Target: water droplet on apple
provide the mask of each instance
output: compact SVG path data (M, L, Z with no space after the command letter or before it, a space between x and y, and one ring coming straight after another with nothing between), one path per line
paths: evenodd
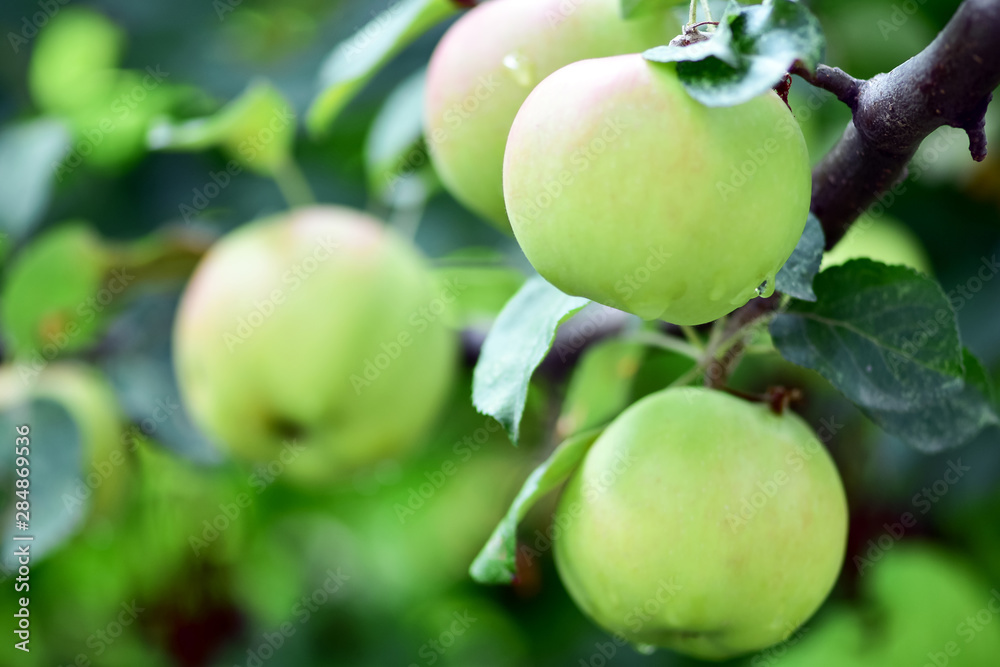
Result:
M766 298L771 296L775 290L775 281L773 275L769 275L755 290L757 296Z
M643 655L649 656L653 654L657 649L657 647L651 644L635 643L633 646L634 650Z
M532 87L535 83L535 69L534 64L526 55L519 51L507 54L503 59L502 63L517 84L526 87Z

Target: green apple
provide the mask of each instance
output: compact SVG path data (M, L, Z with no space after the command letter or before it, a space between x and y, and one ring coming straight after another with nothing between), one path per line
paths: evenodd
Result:
M577 605L598 624L635 644L670 648L700 658L721 659L765 648L788 637L815 612L834 585L842 564L847 536L847 508L843 487L832 459L805 422L789 411L777 416L768 405L751 403L707 388L674 388L648 396L624 411L596 441L562 493L555 518L555 561L564 584Z
M79 430L82 453L81 484L62 498L69 508L89 497L92 501L92 511L97 514L115 512L131 477L129 457L124 452L123 415L113 389L104 375L94 368L78 362L66 361L49 363L40 370L27 366L16 365L0 367L0 410L9 410L32 399L47 399L57 403L66 409Z
M910 229L896 219L887 217L876 218L865 214L854 223L843 238L823 258L821 269L842 264L850 259L866 258L892 265L904 265L926 274L932 273L929 259L925 250L920 241Z
M504 196L513 231L527 258L543 277L560 289L650 319L693 325L715 320L749 301L766 281L762 294L773 291L774 277L794 249L803 231L809 208L811 181L807 149L799 127L784 102L773 91L736 106L709 108L692 99L679 83L674 65L647 62L638 54L576 62L557 71L536 87L521 108L510 131L504 161Z
M28 82L34 102L45 112L60 115L72 115L88 107L103 103L109 98L117 75L115 70L120 62L125 42L124 32L100 13L80 7L68 7L59 11L41 32L34 47L28 75Z
M425 134L435 168L448 191L466 206L504 230L509 230L502 188L502 168L505 142L516 113L535 85L558 68L582 59L637 52L666 43L679 32L679 24L668 14L659 12L624 21L619 17L619 0L490 0L472 9L451 27L435 49L428 68L424 108Z
M432 278L420 254L377 220L357 211L336 207L312 207L245 225L225 237L210 250L191 279L180 304L174 330L174 362L182 397L196 423L235 455L255 462L279 462L291 479L317 484L334 481L373 462L405 454L434 420L448 393L456 356L454 336L444 323L443 314L450 294L434 290Z
M785 656L767 663L782 667L898 667L933 665L956 667L977 667L993 664L1000 653L1000 625L990 621L1000 613L1000 593L956 555L937 548L917 543L898 543L872 561L861 565L862 608L855 608L842 604L831 607L813 627L806 628L800 640L789 646ZM770 656L765 653L757 665Z

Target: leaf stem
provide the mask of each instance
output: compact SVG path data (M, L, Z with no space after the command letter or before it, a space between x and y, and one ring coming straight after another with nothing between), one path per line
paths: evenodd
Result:
M702 359L703 355L703 350L696 346L669 335L654 331L638 331L628 337L632 340L648 345L672 351L697 361Z
M272 177L287 204L291 208L312 205L316 203L316 199L304 174L295 161L290 157L274 170Z

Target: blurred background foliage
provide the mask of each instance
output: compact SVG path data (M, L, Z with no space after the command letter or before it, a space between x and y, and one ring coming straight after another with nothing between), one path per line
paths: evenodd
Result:
M667 351L595 345L574 377L563 362L544 365L532 388L519 449L469 405L470 357L441 420L417 458L385 464L326 494L286 486L279 471L249 468L227 459L190 424L180 403L170 364L170 334L177 297L193 267L213 239L238 225L311 199L369 209L414 238L441 276L468 284L449 321L475 341L529 271L515 243L441 193L419 141L422 71L444 24L414 42L375 76L324 135L309 135L304 121L326 53L388 6L371 0L168 0L75 2L6 0L0 7L0 251L2 255L0 404L4 439L24 420L34 426L33 479L41 497L59 498L36 548L31 581L32 653L0 649L2 665L477 665L680 665L693 663L665 652L648 657L614 644L575 609L559 583L548 552L520 563L521 577L509 590L474 586L465 571L528 472L545 454L547 429L621 399L620 374L630 378L632 400L662 387L689 369L687 360ZM732 381L749 392L778 384L804 387L802 410L813 425L840 424L829 443L844 476L852 508L851 543L840 584L816 618L786 644L736 663L755 665L918 665L953 641L961 650L948 664L995 665L1000 652L1000 618L983 616L1000 585L1000 451L993 429L960 451L922 457L878 431L816 375L782 362L763 340ZM919 152L903 193L881 203L895 221L869 239L888 237L889 255L937 276L956 307L965 339L996 380L1000 375L1000 283L991 264L1000 248L1000 153L974 165L963 133L942 129ZM829 39L826 62L862 78L890 69L923 48L952 14L959 1L811 0ZM850 116L844 105L796 80L791 100L815 161L833 145ZM551 501L531 513L521 530L529 545L548 535ZM2 458L5 545L13 524L11 457ZM6 566L1 599L6 619L16 600ZM1000 114L991 110L988 133L996 146ZM944 477L956 462L967 468L960 478ZM880 253L859 238L857 253ZM916 521L897 534L906 512Z

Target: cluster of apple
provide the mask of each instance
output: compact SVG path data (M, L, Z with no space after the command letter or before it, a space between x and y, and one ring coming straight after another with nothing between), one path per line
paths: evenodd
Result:
M663 319L678 324L700 324L720 318L761 292L773 291L774 277L793 250L805 226L812 187L806 142L787 105L773 92L736 106L708 108L688 96L677 78L675 65L647 62L639 53L670 41L678 32L677 22L663 10L624 20L619 17L620 0L490 0L467 13L444 35L429 64L425 102L425 133L435 167L448 190L467 207L513 233L529 261L540 274L559 289L650 319Z
M648 63L639 52L669 42L679 27L665 11L623 21L617 0L491 0L470 11L445 34L430 61L425 102L425 134L435 167L446 187L463 204L514 235L533 268L559 289L647 318L694 326L718 319L759 294L773 292L775 276L801 237L809 207L811 180L806 142L787 105L773 91L737 106L709 108L691 98L680 83L674 64ZM838 577L846 545L847 511L841 480L823 445L800 418L706 389L668 389L640 401L615 419L590 450L563 493L556 516L555 557L563 581L577 605L599 624L635 645L662 646L705 658L721 659L766 647L787 637L817 610ZM753 516L736 524L726 519L752 501Z
M713 321L768 289L802 233L810 203L809 162L804 140L786 104L774 92L734 107L707 108L686 95L673 66L646 62L638 52L670 41L679 25L664 11L623 21L617 0L492 0L471 10L449 30L431 58L425 102L426 136L438 174L454 197L514 235L536 270L560 289L648 318L690 325ZM562 495L555 557L572 598L598 623L637 644L666 646L699 656L720 658L764 647L785 638L817 609L837 578L846 541L846 503L838 474L823 446L800 418L709 390L675 389L650 396L621 414L598 440ZM315 207L246 225L222 240L207 255L186 289L175 327L175 364L183 397L198 425L241 457L263 462L282 456L283 443L296 442L296 455L285 462L290 478L321 485L406 451L433 420L448 392L455 354L453 336L440 320L415 329L413 316L434 297L432 281L419 252L376 220L345 208ZM762 487L775 491L737 531L726 518ZM630 461L622 473L607 478L609 461ZM649 598L663 581L673 582L662 600Z

